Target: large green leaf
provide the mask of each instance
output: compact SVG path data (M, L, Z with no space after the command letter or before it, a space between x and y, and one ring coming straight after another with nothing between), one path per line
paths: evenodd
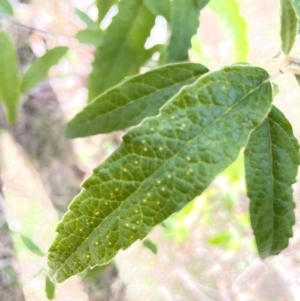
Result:
M294 211L293 192L291 186L295 181L297 175L298 165L300 164L299 145L293 134L291 126L286 118L277 108L273 107L270 113L263 123L252 133L247 147L245 151L245 162L247 189L250 200L250 212L251 222L260 256L264 258L271 255L275 255L279 253L288 246L289 238L293 236L292 227L295 222Z
M147 10L143 4L143 0L121 0L119 4L119 12L113 19L111 24L105 32L102 45L98 49L93 65L93 69L88 80L89 102L97 96L122 80L127 76L138 73L139 69L145 58L145 52L144 45L146 40L150 33L150 31L154 24L155 19L154 15Z
M49 70L52 66L58 63L61 58L65 55L68 49L67 47L60 46L52 49L48 51L41 57L36 60L30 67L24 75L22 85L22 93L26 93L30 90L40 82L46 78Z
M0 0L0 14L11 15L12 17L13 13L13 9L9 1L7 0Z
M300 1L298 0L291 0L297 14L298 20L298 35L300 32Z
M116 0L97 0L98 16L98 23L100 23L106 15L109 10L112 6L114 4L118 1Z
M145 117L157 115L160 107L164 104L179 91L182 86L190 84L209 70L202 65L190 63L181 63L162 67L144 74L135 76L123 82L119 85L98 97L73 119L68 123L66 131L66 136L70 138L81 137L123 129L141 122Z
M170 0L155 0L157 1L149 0L143 0L145 5L153 14L157 16L160 15L164 17L168 20L170 19L170 7L171 3Z
M237 61L246 61L248 56L249 48L249 43L247 33L247 24L245 19L241 16L240 11L240 3L236 0L228 0L226 1L211 1L208 6L208 7L214 11L222 22L222 26L224 30L229 37L235 45L235 56Z
M83 183L84 190L71 202L67 213L57 227L58 234L49 251L48 262L52 279L61 282L88 267L105 264L111 260L119 250L128 248L133 242L146 236L154 226L160 223L173 213L179 210L204 191L218 173L222 171L236 159L241 148L245 146L252 130L259 125L266 116L271 106L272 98L271 84L267 82L268 74L261 68L236 66L204 75L193 84L184 88L165 105L161 109L159 115L145 119L141 125L128 132L123 138L123 142L118 150L94 171L93 175Z
M88 29L81 30L77 32L75 36L81 43L90 44L91 44L97 47L100 47L103 41L103 33L100 29L96 29L86 28Z
M170 21L170 26L172 32L167 50L166 57L166 62L171 62L184 61L188 59L188 51L191 46L191 40L192 36L196 33L199 26L199 20L200 10L209 2L204 0L174 0L171 2Z
M294 7L290 0L280 0L281 8L281 29L280 33L281 39L281 48L284 54L288 54L291 50L294 44L296 38L298 27L298 20L296 12Z
M21 81L19 73L19 68L18 61L15 49L13 44L11 40L7 34L0 31L0 47L1 51L0 56L0 99L4 104L6 109L8 122L11 124L14 124L17 118L18 102L19 102Z

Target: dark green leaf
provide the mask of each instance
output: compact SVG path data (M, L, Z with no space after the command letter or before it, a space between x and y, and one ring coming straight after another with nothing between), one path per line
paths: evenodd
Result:
M14 124L17 118L18 102L19 102L21 81L19 71L18 61L15 49L13 44L11 40L7 34L0 31L0 47L1 51L0 58L0 99L4 104L6 109L8 122L11 124Z
M300 75L296 74L295 75L294 74L295 78L299 85L300 85Z
M109 10L112 6L114 4L118 1L116 0L97 0L98 16L98 23L100 23L106 15Z
M291 2L291 0L280 0L281 8L281 29L280 33L281 37L281 48L284 54L288 54L291 50L294 44L296 38L298 27L298 20L296 12L294 7Z
M153 14L157 16L160 15L164 17L168 20L170 19L170 7L171 3L170 0L160 0L156 1L150 0L143 0L145 5Z
M22 235L21 236L22 241L27 248L34 254L40 256L45 256L45 252L44 254L40 249L29 237Z
M52 281L49 277L50 276L46 276L45 281L45 289L46 295L48 299L49 300L53 300L55 297L56 284L53 282Z
M75 8L75 13L80 19L83 23L85 23L88 28L95 28L96 26L96 22L91 19L86 13L80 10Z
M160 107L164 104L180 90L180 88L193 82L202 75L208 71L205 67L199 64L187 63L180 63L166 66L156 69L144 74L132 77L98 97L73 119L68 123L66 131L66 136L70 138L81 137L123 129L140 123L145 117L157 115Z
M144 6L142 0L121 0L119 4L119 12L113 19L111 24L104 34L103 41L97 52L93 65L93 69L88 81L89 102L106 90L124 79L126 76L138 73L140 67L143 62L141 58L144 58L145 54L144 44L154 24L155 18Z
M138 239L143 239L155 225L159 224L173 213L178 211L206 189L218 173L235 161L242 147L246 145L251 131L260 124L267 114L271 106L272 94L267 72L260 68L246 67L230 67L203 76L193 84L184 88L165 105L161 108L158 116L146 118L139 127L133 129L123 136L123 142L117 151L95 170L92 176L83 183L84 190L70 203L69 210L57 227L58 234L49 251L48 262L52 279L61 282L88 267L106 264L115 256L120 249L125 249Z
M97 47L100 47L103 41L103 32L99 29L100 30L88 28L83 30L78 31L76 35L75 36L81 43L90 44L91 44Z
M12 16L13 14L13 9L9 1L7 0L0 0L0 14L3 14Z
M292 190L291 184L295 183L295 179L300 162L299 151L299 145L293 134L291 126L286 118L277 108L273 107L269 115L264 121L252 134L245 152L245 162L247 189L250 200L250 214L251 222L254 233L259 254L263 258L273 255L279 254L282 250L288 246L289 238L293 236L292 227L295 222L294 211L295 205L293 201Z
M65 55L68 49L67 47L60 46L52 49L48 51L41 57L36 60L30 67L24 75L22 85L22 93L26 93L32 89L34 87L40 82L44 80L47 76L49 69L53 66L58 63L61 58Z
M144 239L146 240L143 240L143 245L150 250L155 254L157 254L158 250L158 248L156 244L152 241L148 239Z

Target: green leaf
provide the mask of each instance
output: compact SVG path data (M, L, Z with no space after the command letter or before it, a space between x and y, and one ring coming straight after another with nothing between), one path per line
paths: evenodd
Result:
M148 239L144 239L146 240L143 240L143 245L150 250L155 254L157 254L158 250L158 248L156 244L152 241Z
M229 231L223 231L207 239L207 242L212 245L215 246L220 246L224 247L228 246L231 242L233 238L233 234Z
M18 105L20 94L21 78L20 80L18 60L15 49L13 44L9 36L5 33L0 31L0 47L1 51L0 60L0 99L4 104L6 109L8 122L11 124L14 124L17 118Z
M291 184L295 183L295 179L300 162L299 149L299 145L293 134L291 126L286 118L277 108L273 107L269 115L264 121L252 134L245 152L245 162L247 189L250 200L250 214L251 222L254 233L259 254L261 258L278 254L288 246L289 238L293 236L292 227L295 222L294 211L295 205L293 201L292 190Z
M200 11L209 1L181 0L175 0L171 2L171 18L170 25L172 33L169 44L167 50L166 58L167 62L187 61L188 57L188 51L191 46L191 40L192 36L196 33L199 26L199 17Z
M14 12L13 13L13 9L9 1L7 0L0 0L0 14L3 14L12 16Z
M88 29L81 30L77 32L75 36L81 43L90 44L91 44L97 47L100 47L103 41L103 33L100 29L96 29L86 28Z
M291 0L280 0L281 8L281 29L280 33L281 37L281 48L284 54L288 54L291 50L294 44L296 38L298 27L298 20L295 9L291 2Z
M76 8L75 9L75 13L80 19L83 23L85 23L88 28L95 28L96 26L96 22L91 19L86 13Z
M112 6L114 4L118 1L116 0L97 0L98 16L98 23L100 23L106 15L109 10Z
M235 56L237 61L246 61L248 56L249 50L249 43L247 33L247 23L244 17L241 16L240 11L240 3L236 0L228 0L226 1L211 1L208 6L211 9L216 13L220 20L223 28L225 32L229 37L235 45Z
M218 173L235 161L241 148L245 146L252 130L259 125L266 116L271 106L272 94L267 72L259 67L230 67L203 76L193 84L185 87L165 105L161 108L158 116L146 118L140 126L133 129L123 136L123 143L104 163L94 170L93 175L83 183L84 189L71 203L67 212L57 227L58 234L49 251L48 263L52 280L60 282L88 267L106 264L115 256L120 249L125 249L138 239L143 239L155 225L159 224L173 213L178 211L206 189Z
M55 297L56 284L53 282L52 281L49 276L46 276L45 281L45 292L48 299L49 300L53 300Z
M40 249L29 237L22 235L21 234L21 239L25 246L34 254L40 256L45 256L45 252L44 254Z
M299 26L300 22L300 1L298 0L291 0L292 3L295 9L297 15L298 21L298 35L300 32L300 24Z
M144 58L145 52L144 45L154 24L155 18L144 6L142 0L121 0L119 3L119 12L113 19L111 24L104 34L103 41L97 52L93 65L93 69L88 80L89 102L97 96L122 80L127 76L138 73L140 67L143 62L141 58Z
M294 74L295 78L299 85L300 85L300 75Z
M188 63L179 63L181 64L168 65L151 71L144 74L135 76L124 81L119 85L103 94L97 98L86 107L69 122L66 129L66 136L70 138L81 137L114 131L126 128L140 123L145 117L158 115L159 108L163 105L180 90L180 88L193 82L209 70L200 64Z
M22 89L21 88L22 93L26 93L46 78L50 68L59 62L59 61L66 53L68 49L67 47L60 46L52 49L46 52L43 56L39 58L34 62L23 76Z
M170 7L171 3L170 0L161 0L157 1L149 0L143 0L144 2L144 4L150 12L157 16L160 15L164 17L168 20L170 19Z

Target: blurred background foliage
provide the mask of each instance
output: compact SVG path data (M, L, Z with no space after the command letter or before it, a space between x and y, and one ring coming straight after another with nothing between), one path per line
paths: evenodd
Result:
M17 125L8 128L1 110L0 121L1 188L0 218L0 301L55 300L67 301L108 300L148 301L198 300L281 301L300 300L300 223L296 224L289 248L280 255L263 261L258 258L248 216L248 201L245 195L243 160L242 152L234 164L217 177L206 192L180 211L155 228L143 242L138 241L126 251L120 252L114 262L105 267L97 267L58 285L53 284L47 276L46 257L47 249L55 235L55 225L66 209L68 204L79 189L80 183L91 171L117 148L122 139L123 132L114 133L69 141L63 138L64 125L85 105L90 93L97 94L102 88L97 87L99 78L98 71L103 75L112 66L106 65L103 70L97 70L103 59L102 54L109 41L104 30L119 31L118 27L109 27L113 17L117 15L119 2L114 0L104 1L52 0L16 1L0 0L0 28L9 33L16 47L22 74L49 49L59 46L67 46L69 50L59 63L50 69L49 77L20 98L20 109ZM279 21L279 6L277 0L230 0L226 1L212 0L201 12L199 29L191 37L191 45L187 57L190 61L202 63L212 70L232 63L244 61L267 68L271 72L273 67L272 60L280 52ZM118 76L108 86L120 81L123 77L138 72L144 72L158 66L170 58L165 44L171 36L168 11L161 8L164 14L155 18L146 12L150 22L148 28L150 35L143 44L143 57L137 57L135 67L117 62L112 71L112 78L118 71ZM300 139L300 93L298 84L292 75L287 74L275 80L280 91L275 100L276 104L292 122L296 137ZM299 185L295 185L295 202L299 201ZM293 52L299 54L299 40ZM152 12L151 1L145 1ZM122 42L126 44L128 39L122 36ZM295 214L299 221L299 208Z

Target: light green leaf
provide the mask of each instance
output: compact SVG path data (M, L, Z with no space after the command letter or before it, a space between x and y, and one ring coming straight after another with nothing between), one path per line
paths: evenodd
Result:
M104 163L94 170L93 175L83 183L84 190L70 203L69 210L57 227L58 234L49 251L48 263L52 280L60 282L88 267L105 264L111 260L120 249L125 249L138 239L143 239L155 225L159 224L173 213L178 211L206 189L218 173L235 161L241 148L246 145L251 131L260 124L267 114L271 106L272 94L267 72L260 68L244 66L246 67L230 67L203 76L193 84L184 88L165 105L161 108L158 116L146 118L140 126L133 129L123 136L123 142L117 151L108 158Z
M12 16L13 14L13 9L9 1L7 0L0 0L0 14L3 14Z
M298 27L298 20L295 9L291 2L291 0L280 0L281 8L281 29L280 33L281 37L281 48L284 54L288 54L291 50L294 44L296 38Z
M1 51L0 58L0 99L4 104L6 109L8 122L11 124L14 124L17 118L18 105L20 94L21 78L20 80L18 60L15 49L13 44L9 36L5 33L0 31L0 47Z
M138 73L140 67L146 51L144 47L145 42L154 24L155 18L144 6L142 0L121 0L119 3L119 12L113 19L111 24L104 34L103 41L97 52L93 65L93 69L88 80L89 100L90 101L109 88L123 80L126 76Z
M116 0L97 0L98 16L98 23L100 23L106 15L109 10L112 6L114 4L118 1Z
M77 32L75 36L81 43L90 44L91 44L97 47L100 47L103 41L103 33L100 29L96 29L86 28L88 29L81 30Z
M292 3L294 7L297 14L298 22L298 35L300 32L300 24L299 26L300 22L300 1L298 0L291 0Z
M143 0L144 2L144 4L150 12L157 16L160 15L164 17L168 20L170 19L170 7L171 3L170 0L160 0L156 1L150 0Z
M29 237L22 235L21 234L21 239L25 246L34 254L40 256L45 256L45 252L44 254L40 249Z
M157 254L158 250L158 248L156 244L152 241L148 239L144 239L146 240L143 240L143 245L150 250L155 254Z
M22 89L21 88L22 93L26 93L46 78L50 68L59 62L59 61L66 53L68 49L67 47L60 46L52 49L46 52L43 56L39 58L34 62L23 76Z
M249 50L249 43L247 33L248 33L246 20L241 16L240 11L240 2L236 0L228 0L226 1L211 1L208 6L208 7L216 13L220 20L223 28L225 32L233 42L235 46L235 56L237 61L246 61L248 56Z
M232 233L229 231L223 231L207 239L207 242L212 245L216 246L220 246L225 247L229 245L233 239L233 233Z
M299 149L299 145L293 134L291 126L286 118L277 108L273 107L269 115L264 121L252 134L245 152L245 162L247 189L250 200L250 216L258 250L261 258L278 254L288 246L289 238L293 236L292 227L295 222L294 211L295 205L292 198L293 191L291 185L295 183L295 179L300 162Z
M91 19L86 13L76 8L75 9L75 13L80 19L83 23L85 23L88 28L96 28L97 26L96 27L96 22Z
M47 275L45 279L45 292L48 299L49 300L53 300L55 297L56 284L53 282L52 281L48 275Z
M180 90L180 88L193 82L209 70L202 65L191 63L179 63L181 64L168 65L151 71L144 74L135 76L124 81L119 85L103 94L97 98L86 107L69 122L66 129L66 136L70 138L83 137L123 129L140 123L145 117L157 115L161 106L163 105Z
M170 26L172 32L166 55L166 61L169 62L186 61L188 58L188 51L191 46L191 40L192 36L196 33L199 26L199 21L200 9L209 1L182 0L175 0L171 2L171 17Z

